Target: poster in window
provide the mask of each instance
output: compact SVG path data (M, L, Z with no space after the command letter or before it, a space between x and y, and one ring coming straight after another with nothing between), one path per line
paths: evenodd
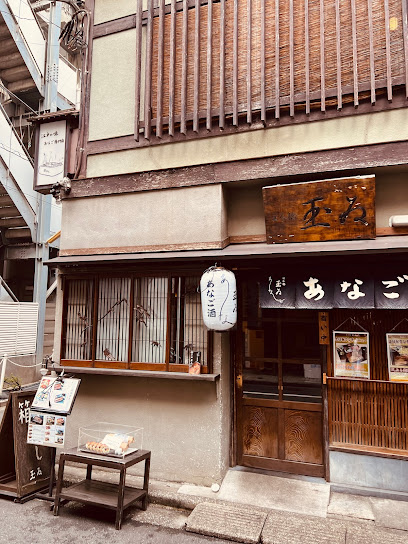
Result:
M389 370L389 380L395 382L408 382L408 334L389 333L386 335L387 343L388 366Z
M369 349L369 333L363 332L355 332L333 331L333 345L334 353L333 357L334 363L334 377L342 377L370 379Z

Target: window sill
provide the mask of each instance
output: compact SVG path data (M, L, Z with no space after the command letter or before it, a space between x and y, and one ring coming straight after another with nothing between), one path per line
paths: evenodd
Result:
M168 379L179 380L188 380L201 381L214 382L218 380L221 374L201 374L197 375L181 372L150 371L140 370L114 369L81 367L61 366L61 367L56 367L57 372L60 369L64 369L66 373L100 375L120 376L146 378Z

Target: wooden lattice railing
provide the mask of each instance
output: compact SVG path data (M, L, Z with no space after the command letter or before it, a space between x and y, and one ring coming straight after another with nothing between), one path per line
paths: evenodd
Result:
M408 384L379 381L369 381L328 378L330 445L383 452L392 450L396 453L408 455Z
M256 121L265 124L284 115L292 118L316 110L324 112L330 107L341 109L349 102L357 108L362 101L374 104L380 92L391 102L396 86L408 87L408 29L406 0L181 0L147 0L147 9L143 11L142 0L138 0L136 19L136 100L135 137L136 141L196 133L245 124L249 126Z

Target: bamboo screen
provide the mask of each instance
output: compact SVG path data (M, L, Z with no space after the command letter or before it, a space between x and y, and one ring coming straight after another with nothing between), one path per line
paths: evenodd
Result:
M172 370L187 371L190 355L193 351L201 351L201 362L207 372L210 359L208 338L209 334L203 323L200 296L198 289L199 277L155 277L141 277L99 278L95 280L67 280L64 312L63 349L63 359L70 361L82 361L90 363L84 366L93 366L96 360L98 366L126 368L138 368L164 370L169 370L171 365L183 365Z
M367 311L361 310L352 312L344 310L333 310L330 314L331 327L336 328L343 322L350 317L370 333L370 379L379 381L328 380L330 431L330 445L371 451L393 450L408 456L408 384L388 382L388 368L386 344L386 333L391 331L407 315L404 311L371 310ZM398 329L401 333L407 329ZM360 330L355 327L351 330Z
M132 361L159 363L166 363L166 355L167 319L168 293L168 277L153 277L151 278L143 278L135 280L135 291L133 321L133 328Z
M150 138L152 125L156 127L156 135L161 136L166 125L171 136L177 127L184 134L189 121L196 132L201 124L211 131L213 118L218 118L219 127L223 127L225 116L230 116L235 126L241 120L252 123L252 112L260 112L260 119L265 121L267 109L278 119L284 108L294 117L296 109L309 113L314 106L324 111L328 104L340 108L350 100L356 107L362 98L361 92L374 103L376 99L376 89L385 88L390 101L394 85L406 84L408 56L408 32L405 0L220 0L171 2L171 6L165 5L165 0L148 0L148 10L142 13L141 2L136 20L137 40L136 113L135 137L139 139L140 121L140 107L144 108L144 129L146 138Z
M93 320L93 290L94 286L92 281L80 280L68 282L67 289L67 305L65 325L65 359L86 360L91 359L92 318Z
M201 299L199 288L199 277L191 277L189 278L178 278L177 282L173 285L173 301L171 318L172 342L170 349L170 361L175 364L188 364L192 353L195 352L200 352L200 361L205 364L208 359L208 334L202 318Z
M130 289L131 280L127 278L100 278L98 285L98 305L97 320L96 343L96 351L95 356L96 360L119 361L128 361L129 323Z

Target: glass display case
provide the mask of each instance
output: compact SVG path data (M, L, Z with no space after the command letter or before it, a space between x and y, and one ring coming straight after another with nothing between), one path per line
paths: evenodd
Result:
M104 422L99 422L79 429L78 444L78 450L84 452L109 457L122 458L142 448L143 428Z

